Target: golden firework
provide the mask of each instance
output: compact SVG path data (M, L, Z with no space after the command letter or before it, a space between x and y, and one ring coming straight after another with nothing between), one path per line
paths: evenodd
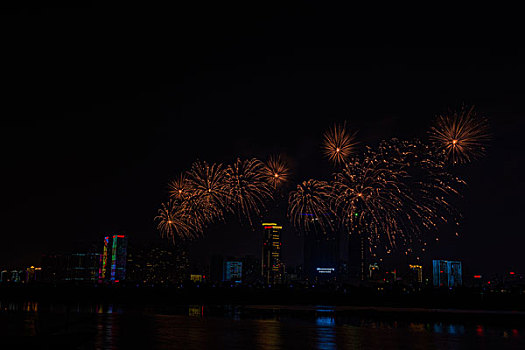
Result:
M273 188L277 188L287 182L288 182L290 174L290 170L285 162L280 155L276 156L271 156L263 167L262 170L262 176Z
M336 164L343 163L351 154L354 150L356 143L355 137L356 133L350 133L346 128L346 122L344 125L336 124L325 133L323 139L323 152L328 159Z
M436 125L431 128L430 135L430 139L434 144L446 157L452 164L466 163L476 159L483 155L486 149L486 144L490 137L487 119L481 117L476 114L473 107L469 109L463 108L458 112L450 113L446 115L442 115L437 118Z

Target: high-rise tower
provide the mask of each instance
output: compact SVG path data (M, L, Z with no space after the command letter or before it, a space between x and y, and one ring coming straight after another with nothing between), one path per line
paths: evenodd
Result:
M125 279L126 273L127 249L127 237L123 235L114 235L104 237L104 242L103 255L102 253L99 275L99 281L107 281L111 283L117 283Z
M265 283L270 284L276 284L281 283L282 280L284 267L281 258L281 247L282 249L281 234L282 226L280 226L275 223L264 223L262 224L264 231L261 265L262 273Z

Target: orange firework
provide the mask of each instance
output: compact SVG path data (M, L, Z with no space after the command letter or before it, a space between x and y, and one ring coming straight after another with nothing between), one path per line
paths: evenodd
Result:
M297 185L297 189L289 194L289 200L288 215L293 225L297 228L307 231L315 230L319 229L323 231L332 227L333 212L330 207L332 188L328 182L310 179Z
M184 175L180 175L177 179L171 181L168 185L170 197L175 198L179 200L184 200L190 197L191 194L187 179Z
M191 198L192 206L202 213L208 213L206 220L210 222L217 218L222 218L223 209L226 208L229 194L225 185L225 171L222 164L209 164L205 162L196 161L192 165L191 170L187 172L187 182L191 192ZM206 212L202 211L206 207Z
M478 158L485 153L485 146L490 137L488 129L488 124L487 119L477 116L472 107L468 110L463 108L458 112L451 113L447 115L442 115L437 118L436 125L431 128L430 134L430 138L447 159L454 164L461 163L466 163Z
M271 156L267 162L264 166L262 170L262 175L265 180L275 188L276 188L285 183L289 180L290 171L285 161L279 156Z
M261 210L265 207L265 203L272 198L271 188L267 182L263 179L262 172L263 164L258 160L254 158L246 160L237 159L234 164L227 167L225 174L225 188L228 193L229 205L230 210L237 213L239 219L245 218L253 228L253 223L252 218L260 216Z
M346 128L346 123L342 125L336 124L325 133L322 147L325 155L329 160L337 164L344 162L350 155L353 151L357 143L355 139L356 133L351 134Z
M157 228L163 235L174 240L176 236L182 238L189 238L194 236L198 231L198 227L193 225L194 221L190 216L183 206L175 204L172 200L167 203L163 203L161 209L158 210L158 214L155 218L158 222Z

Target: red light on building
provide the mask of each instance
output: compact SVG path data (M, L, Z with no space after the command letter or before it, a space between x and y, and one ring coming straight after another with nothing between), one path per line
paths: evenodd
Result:
M516 273L514 272L509 272L510 275L514 275Z
M474 275L473 277L477 279L479 279L483 277L480 275Z

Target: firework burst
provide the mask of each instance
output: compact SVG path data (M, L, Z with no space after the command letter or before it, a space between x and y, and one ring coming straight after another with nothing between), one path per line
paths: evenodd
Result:
M431 128L430 135L430 139L434 144L446 157L453 164L469 162L478 158L485 153L486 144L490 137L488 125L488 121L484 118L477 116L473 108L467 109L463 108L458 112L438 116L436 125Z
M334 176L334 186L333 205L341 222L352 232L364 233L377 244L386 237L389 246L395 246L397 242L407 243L424 230L434 230L439 223L447 222L447 217L455 217L455 210L449 199L459 194L457 188L464 182L446 171L440 159L433 155L431 148L418 141L410 142L394 139L382 142L376 150L368 149L364 156L354 158L345 164L345 168Z
M328 159L336 164L343 163L352 153L357 143L355 139L356 133L351 134L346 128L346 124L340 125L341 124L336 124L325 133L323 139L323 152Z
M289 198L288 215L293 225L297 228L308 231L320 229L324 231L332 227L333 212L330 206L332 188L328 182L310 179L297 185L297 189L289 194Z
M277 188L287 182L289 181L290 171L285 161L279 156L271 156L263 167L262 170L262 176L273 188Z
M194 211L199 211L198 215L205 215L205 221L210 222L218 218L223 218L223 210L228 206L229 195L225 180L225 171L222 164L209 164L205 162L196 161L192 165L190 171L187 172L187 182L190 190L189 205Z
M192 217L191 213L181 205L171 201L162 204L161 209L158 210L158 214L154 220L158 221L157 228L163 236L170 238L173 240L177 237L184 238L193 238L202 228L199 224L197 218Z
M168 188L170 197L178 200L183 201L189 199L192 195L191 190L185 175L181 174L177 179L173 180L168 184Z
M247 160L242 160L238 158L233 165L230 165L225 172L225 189L228 194L229 204L229 208L233 211L237 212L239 219L243 217L247 219L250 225L253 227L252 217L260 216L261 211L265 206L265 202L272 200L272 195L270 186L265 180L263 176L263 164L258 160L254 158Z
M368 234L370 239L378 239L385 234L390 244L395 245L396 236L401 233L405 220L403 208L408 199L408 194L403 184L403 179L406 175L402 170L394 168L387 160L378 158L378 154L369 149L362 159L357 157L346 163L342 171L334 175L333 185L334 189L333 204L342 224L349 228L350 232L356 232L360 234Z

